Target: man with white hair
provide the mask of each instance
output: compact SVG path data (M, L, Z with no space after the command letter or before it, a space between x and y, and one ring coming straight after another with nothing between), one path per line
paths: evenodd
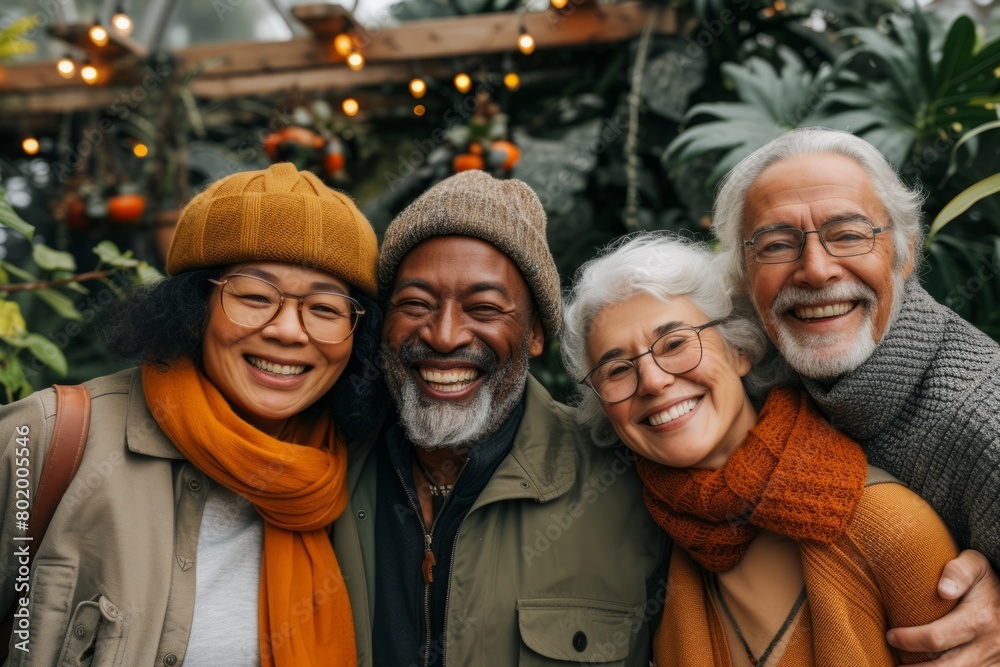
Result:
M868 143L848 133L811 127L786 133L743 160L726 176L717 196L713 228L733 274L752 301L770 339L830 421L863 445L870 462L898 477L931 504L948 525L959 544L983 552L997 568L1000 555L1000 346L933 299L918 283L921 241L920 195L905 186L881 153ZM969 550L945 568L938 592L947 598L965 597L953 613L928 627L891 630L889 643L906 650L949 651L934 664L981 666L1000 662L1000 585L987 560Z
M465 171L436 184L395 219L386 232L379 257L379 288L386 301L382 341L385 378L398 415L381 432L349 449L349 505L333 531L354 614L359 666L403 666L607 663L632 667L648 666L652 624L663 608L662 567L665 539L644 508L632 458L619 451L597 448L578 424L572 409L556 402L528 372L528 363L561 328L560 278L546 240L546 218L538 197L521 180L498 180L482 171Z

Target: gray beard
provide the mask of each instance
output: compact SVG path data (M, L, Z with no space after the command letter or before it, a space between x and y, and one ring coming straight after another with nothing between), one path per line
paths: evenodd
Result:
M397 408L401 423L409 440L417 446L427 450L462 447L478 442L496 431L517 405L524 391L528 374L529 340L526 334L521 346L521 354L516 365L513 355L499 368L495 356L487 366L486 378L475 395L468 402L456 403L432 400L421 392L417 380L409 370L412 360L404 361L385 344L381 347L385 362L386 382ZM476 361L482 366L483 353L472 353L473 360L467 352L447 357ZM413 357L414 353L403 351L402 356Z
M778 293L770 313L775 329L775 344L784 359L801 376L823 382L834 380L856 369L871 356L879 342L874 340L872 335L877 298L875 292L862 283L839 283L835 286L819 290L792 288L785 288ZM822 336L802 336L786 327L781 320L781 315L794 305L804 305L837 300L856 300L862 302L858 307L866 308L865 317L850 346L840 354L822 354L825 350L842 344L846 334L838 332ZM901 277L893 273L893 306L882 337L895 320L901 307L905 282Z

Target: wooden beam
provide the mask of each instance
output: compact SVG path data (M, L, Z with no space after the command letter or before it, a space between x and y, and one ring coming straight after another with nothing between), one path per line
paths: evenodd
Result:
M110 60L129 55L144 57L148 54L143 44L117 33L113 28L104 27L110 37L108 43L104 46L98 46L90 39L89 34L92 24L76 23L78 24L55 24L50 26L48 30L50 35L84 51L93 59Z
M361 27L350 11L345 6L334 4L309 4L307 5L297 5L291 8L291 12L295 19L302 23L316 36L323 39L331 39L339 34L357 30Z
M678 34L677 13L671 8L650 6L639 2L593 5L587 0L571 0L566 8L537 13L497 13L412 22L380 30L359 28L355 35L368 62L360 72L352 72L333 50L330 40L309 36L276 43L216 43L193 46L175 51L179 73L189 72L210 61L216 63L195 79L191 87L198 97L219 98L276 94L288 90L346 90L391 83L404 83L413 75L412 62L420 60L421 68L431 77L439 69L442 76L453 68L453 59L514 51L522 21L535 38L538 50L565 48L622 41L636 37L649 20L655 20L654 31L661 34ZM108 96L96 94L102 86L88 87L77 77L67 82L57 74L54 61L0 68L0 91L4 109L13 114L60 112L103 107ZM110 85L131 84L144 80L134 55L114 62L115 70L109 77ZM57 90L75 94L58 97L53 95ZM93 97L94 103L83 106L88 95ZM71 105L64 107L55 106L54 100Z

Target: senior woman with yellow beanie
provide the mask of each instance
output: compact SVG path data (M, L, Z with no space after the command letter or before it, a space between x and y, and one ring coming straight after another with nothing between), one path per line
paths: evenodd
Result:
M24 535L10 508L0 518L0 610L25 609L30 644L11 643L11 664L31 664L212 665L354 665L355 645L349 600L327 530L346 505L344 432L366 428L375 384L364 380L376 352L381 318L375 305L377 242L371 226L349 198L328 188L314 176L286 163L222 178L197 196L182 213L167 261L168 279L132 294L103 332L113 350L140 362L140 367L85 383L92 397L89 435L81 464L52 518L23 587L17 568L18 538ZM25 467L35 495L45 495L37 487L57 413L53 390L44 390L0 410L0 481L7 509L15 506L15 479Z

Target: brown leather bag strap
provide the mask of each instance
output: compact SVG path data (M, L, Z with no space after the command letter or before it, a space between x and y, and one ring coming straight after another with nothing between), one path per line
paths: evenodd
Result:
M53 433L32 506L28 535L31 539L30 559L33 558L54 514L81 462L89 433L91 406L91 397L85 385L54 385L56 393L56 417Z

